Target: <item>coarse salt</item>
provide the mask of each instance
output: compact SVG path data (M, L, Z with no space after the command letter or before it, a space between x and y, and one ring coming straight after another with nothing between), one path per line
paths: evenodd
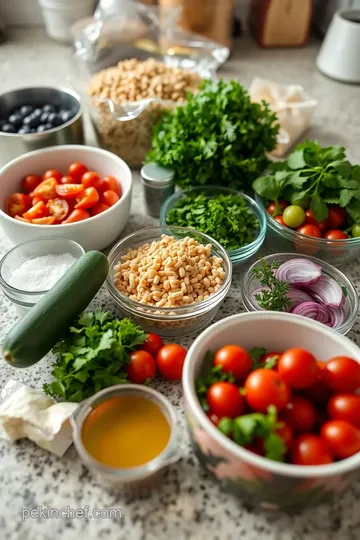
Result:
M59 254L49 254L29 259L15 267L9 279L9 284L14 287L23 291L35 292L48 290L54 286L56 282L60 279L73 264L77 260L70 253L61 253Z

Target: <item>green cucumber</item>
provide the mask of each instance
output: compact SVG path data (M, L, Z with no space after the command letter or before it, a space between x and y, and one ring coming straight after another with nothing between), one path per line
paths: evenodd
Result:
M89 251L80 257L60 279L10 331L5 337L2 347L4 358L11 366L22 368L31 366L43 358L65 334L69 327L78 316L88 305L101 287L107 276L109 268L107 258L103 253L96 251Z

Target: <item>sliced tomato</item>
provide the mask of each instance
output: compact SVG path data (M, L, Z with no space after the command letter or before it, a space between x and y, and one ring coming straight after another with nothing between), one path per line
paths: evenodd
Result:
M44 180L35 188L34 192L34 196L39 196L44 199L47 200L51 199L56 197L56 193L57 182L55 178L51 177Z
M80 209L87 209L93 207L99 200L99 195L97 191L94 187L90 187L85 189L84 189L79 199L77 199L77 204L75 205L75 209L79 208Z
M49 213L49 215L54 217L57 222L61 222L62 221L68 216L69 212L69 205L67 201L64 199L56 198L48 201L47 206Z
M50 216L46 217L38 218L32 220L33 225L34 224L43 225L51 225L55 224L56 220L54 216Z
M15 218L16 220L21 221L26 223L30 223L32 222L28 219L26 219L20 216L16 215Z
M99 202L91 209L92 216L98 215L99 214L110 208L110 206L106 204Z
M63 175L59 170L51 169L52 170L47 170L43 175L43 180L45 180L49 178L55 178L57 182L61 182L60 181Z
M85 187L81 184L61 184L56 186L56 192L58 196L65 199L69 199L78 197L83 191Z
M63 176L60 181L61 184L74 184L75 182L74 178L70 176Z
M95 187L97 188L100 180L100 175L97 173L93 171L88 171L84 173L81 179L81 183L83 184L84 188Z
M80 209L74 209L70 214L68 218L61 223L66 224L73 223L87 219L91 216L90 215L86 210Z
M21 215L28 210L31 206L31 199L29 196L22 193L15 193L10 195L6 201L5 208L6 213L12 217L14 217L17 215Z
M34 196L33 198L32 196L32 206L34 206L39 202L41 201L44 202L46 201L41 197L39 196Z
M23 218L31 220L39 218L46 217L48 214L48 210L46 206L43 201L39 201L36 205L30 208L27 212L23 213Z
M29 193L35 189L42 181L42 177L38 175L35 175L31 174L24 177L21 183L22 188L25 193Z
M109 175L102 178L100 183L101 187L101 190L106 191L110 190L115 192L118 196L121 196L121 188L119 183L116 179L116 178L110 175Z
M119 200L119 196L116 192L111 190L108 190L103 192L101 198L101 202L110 206L112 206Z

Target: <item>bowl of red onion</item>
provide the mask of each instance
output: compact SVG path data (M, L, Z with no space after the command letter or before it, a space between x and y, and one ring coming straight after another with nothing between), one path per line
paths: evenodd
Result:
M313 257L288 253L278 253L269 255L258 260L249 268L244 277L242 287L242 298L244 306L247 311L279 311L306 317L324 324L342 334L347 334L354 324L359 306L359 299L353 284L342 272L330 264Z

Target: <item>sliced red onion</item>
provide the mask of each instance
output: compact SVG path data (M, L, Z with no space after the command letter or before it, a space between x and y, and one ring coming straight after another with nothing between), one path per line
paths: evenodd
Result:
M329 322L325 323L328 326L332 328L336 328L342 325L345 320L345 313L343 308L341 307L337 308L331 307L333 308L329 307L327 308L329 315Z
M287 296L291 301L291 305L289 309L289 312L293 312L294 309L300 304L306 302L313 302L313 298L307 293L306 292L296 288L290 288L289 293L288 291Z
M304 302L295 307L292 313L295 314L310 318L317 321L325 324L329 322L330 318L328 309L324 306L313 301L311 302Z
M266 286L264 286L253 290L250 294L250 298L251 302L255 305L257 309L262 310L266 310L260 306L256 298L256 295L258 295L262 293L262 291L266 290L270 290L270 288Z
M280 266L276 271L275 277L280 280L285 281L296 286L307 286L315 283L320 279L322 271L322 267L307 259L299 258L295 258L287 261L280 265Z
M324 304L329 307L341 307L345 300L344 295L342 289L335 279L325 274L323 274L317 282L310 285L306 286L306 291L316 300L322 304Z

